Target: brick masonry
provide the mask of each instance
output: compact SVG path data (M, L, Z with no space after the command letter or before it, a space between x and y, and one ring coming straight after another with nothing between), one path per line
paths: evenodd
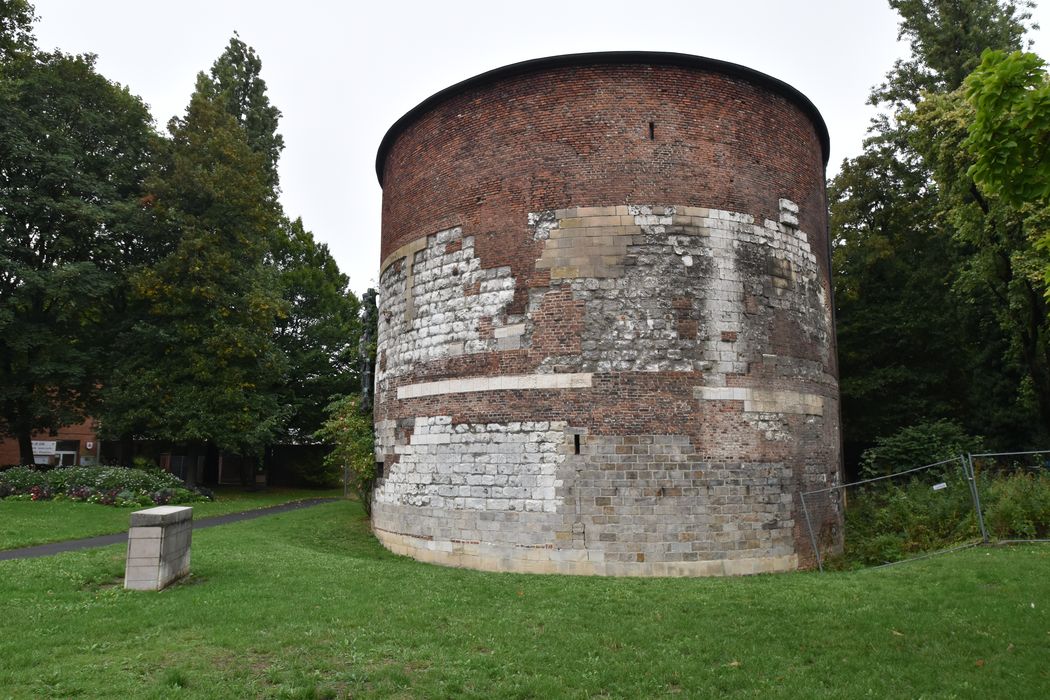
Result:
M437 104L404 128L386 156L376 398L377 460L384 463L373 506L374 531L388 548L428 561L492 570L628 575L717 575L789 570L812 562L798 494L839 479L838 393L828 271L822 151L814 124L789 100L758 85L710 71L655 65L602 65L544 69L472 87ZM807 501L821 538L841 542L839 503Z

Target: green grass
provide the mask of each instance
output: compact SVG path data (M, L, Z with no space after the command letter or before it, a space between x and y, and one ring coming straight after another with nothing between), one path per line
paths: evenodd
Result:
M11 549L72 539L115 533L127 530L131 513L143 507L120 508L95 504L64 501L58 502L41 502L0 500L0 550ZM342 496L342 490L271 489L255 492L248 492L235 488L216 489L216 501L192 504L195 519L249 510L308 498Z
M124 550L114 547L41 559L0 562L0 698L93 697L161 698L472 697L478 698L691 697L830 698L854 697L997 698L1046 698L1050 685L1047 651L1050 639L1050 548L1042 546L971 550L891 568L822 575L810 573L728 579L630 579L492 574L430 566L386 553L370 535L358 503L341 502L194 533L192 578L161 593L126 592L119 586Z

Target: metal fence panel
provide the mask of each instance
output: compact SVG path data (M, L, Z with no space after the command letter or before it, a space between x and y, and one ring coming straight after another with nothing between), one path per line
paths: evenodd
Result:
M857 565L881 566L910 561L979 544L983 539L977 503L978 493L968 462L962 456L898 472L802 493L801 500L810 542L818 568L823 572L827 567L844 568ZM813 504L832 496L844 505L846 526L842 550L831 549L812 525Z

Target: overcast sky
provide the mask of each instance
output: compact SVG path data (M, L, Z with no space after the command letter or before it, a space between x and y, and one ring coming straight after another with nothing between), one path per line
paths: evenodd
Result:
M393 122L428 96L463 79L509 63L551 55L592 51L639 50L683 52L738 63L781 79L803 92L820 109L831 134L830 177L843 159L857 154L873 110L865 105L867 93L907 50L896 42L897 18L884 0L684 0L676 2L657 0L528 0L524 2L341 2L270 0L33 0L39 16L36 33L40 48L98 54L97 69L108 78L125 85L149 105L159 128L186 108L198 72L209 68L235 31L260 54L271 101L284 113L279 127L286 145L280 164L283 206L291 217L301 216L307 228L329 247L357 293L375 284L378 268L381 195L374 168L377 146ZM1048 30L1033 33L1039 55L1050 58ZM1050 0L1044 0L1034 18L1050 29Z

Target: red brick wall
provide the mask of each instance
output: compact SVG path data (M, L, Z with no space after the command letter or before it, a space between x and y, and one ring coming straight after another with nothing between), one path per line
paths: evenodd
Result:
M404 131L390 150L385 164L381 258L418 236L459 225L478 236L477 246L485 267L512 265L516 274L531 266L539 248L525 235L525 213L580 205L597 206L638 202L703 206L776 219L778 197L797 201L803 213L801 228L811 233L814 250L826 250L823 153L815 126L797 105L768 89L740 79L673 66L601 65L548 70L479 87L440 104ZM653 122L655 139L649 139L649 122Z
M33 440L78 440L80 444L80 454L96 454L95 449L87 450L86 442L92 442L97 447L97 436L95 432L93 419L87 419L81 424L62 428L57 431L57 435L53 436L48 432L33 435ZM0 465L8 465L20 463L18 440L12 439L0 441Z

